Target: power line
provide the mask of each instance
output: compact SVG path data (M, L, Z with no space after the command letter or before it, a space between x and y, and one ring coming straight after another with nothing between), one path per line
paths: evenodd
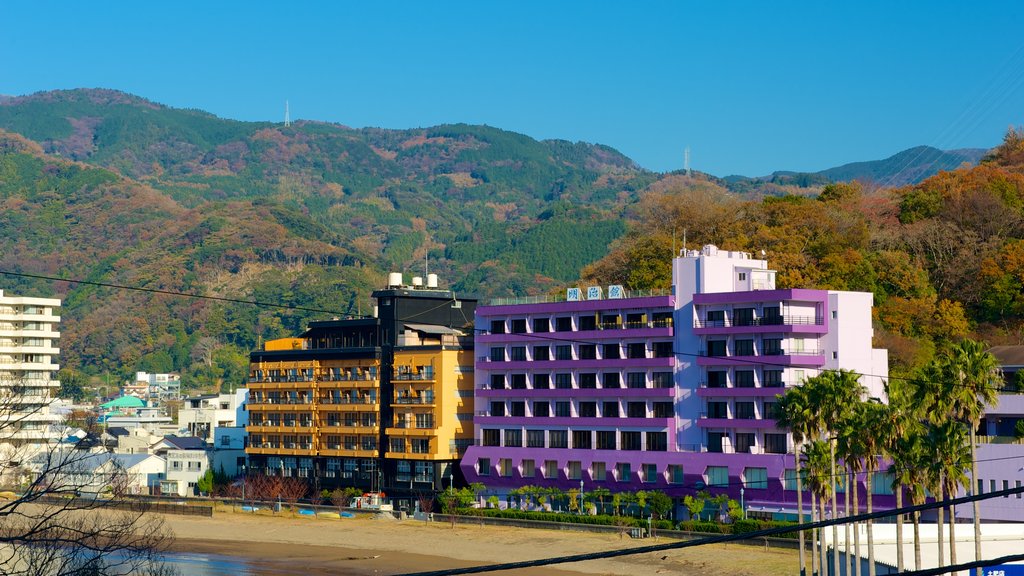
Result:
M595 560L680 549L718 543L723 543L777 535L798 531L803 531L861 522L893 516L951 506L999 497L1007 497L1014 494L1024 493L1024 486L984 494L967 496L889 510L862 514L841 518L822 520L789 526L772 528L738 534L717 535L694 540L656 545L527 561L495 564L463 568L401 574L398 576L447 576L546 566L591 560ZM945 567L942 572L921 573L917 576L927 576L931 574L940 574L957 569L954 567ZM988 566L1003 560L999 558L972 565Z

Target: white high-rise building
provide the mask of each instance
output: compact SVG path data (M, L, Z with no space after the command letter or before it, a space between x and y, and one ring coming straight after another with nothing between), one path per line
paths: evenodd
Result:
M56 439L58 434L53 425L61 421L61 416L51 413L50 406L55 398L59 383L56 376L59 367L57 363L59 333L57 328L60 318L56 313L61 303L59 299L10 296L0 291L0 467L5 467L29 457L45 444Z

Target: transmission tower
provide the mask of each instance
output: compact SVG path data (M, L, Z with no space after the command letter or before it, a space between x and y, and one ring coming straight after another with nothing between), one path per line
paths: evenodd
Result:
M284 126L289 128L290 124L289 103L287 99L285 105Z

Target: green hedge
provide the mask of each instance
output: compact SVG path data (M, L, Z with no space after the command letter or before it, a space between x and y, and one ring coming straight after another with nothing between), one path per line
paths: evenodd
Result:
M516 510L489 508L461 508L457 510L457 515L527 520L567 523L616 526L618 521L628 527L641 526L646 526L646 523L631 517L625 516L595 515L580 515L564 513ZM663 530L671 528L670 521ZM659 522L659 529L663 526Z
M747 519L745 520L738 520L733 523L733 529L736 534L759 531L767 529L791 526L796 524L792 522L761 520ZM776 535L774 537L795 539L799 537L797 532L788 532Z
M688 520L679 523L678 529L682 531L721 534L728 534L732 533L732 529L731 525L720 524L716 522L704 521L697 521Z

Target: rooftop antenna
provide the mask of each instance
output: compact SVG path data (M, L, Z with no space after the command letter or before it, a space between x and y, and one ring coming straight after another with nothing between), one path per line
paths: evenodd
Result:
M690 148L687 146L684 151L684 169L687 177L691 175L690 164Z
M289 106L289 102L286 98L285 108L284 125L285 127L289 127L291 125L290 121Z

